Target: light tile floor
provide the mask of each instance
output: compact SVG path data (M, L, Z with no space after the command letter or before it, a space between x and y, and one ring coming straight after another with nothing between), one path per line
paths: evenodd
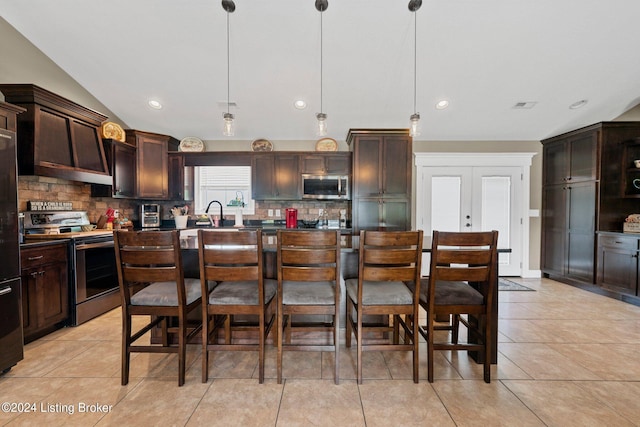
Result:
M271 347L267 353L265 385L257 382L257 353L248 352L225 353L211 356L210 380L204 385L200 379L201 369L199 345L189 346L186 385L178 388L176 355L137 354L132 357L130 385L120 386L120 310L114 310L79 327L62 329L26 346L25 359L0 379L0 402L14 403L13 409L23 412L0 411L0 425L95 426L155 425L286 426L298 425L375 426L429 425L438 426L531 426L640 425L640 308L546 279L515 279L538 292L515 291L499 293L499 364L493 368L491 385L482 381L482 370L462 352L441 352L436 355L435 383L426 382L426 350L420 356L420 384L412 383L410 355L403 352L365 353L364 385L355 384L355 353L342 348L340 386L333 383L333 357L330 353L296 352L285 353L284 385L275 384L275 351Z

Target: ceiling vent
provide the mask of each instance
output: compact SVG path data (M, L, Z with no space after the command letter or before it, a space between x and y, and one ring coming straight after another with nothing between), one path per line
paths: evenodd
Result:
M515 109L531 109L538 103L534 101L530 101L528 102L520 102L516 103L513 107Z

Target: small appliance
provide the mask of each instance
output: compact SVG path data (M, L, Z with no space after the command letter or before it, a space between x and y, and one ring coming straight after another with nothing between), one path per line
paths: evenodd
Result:
M338 200L350 200L350 195L349 175L320 175L302 174L303 199Z
M297 213L298 213L297 209L293 208L286 208L285 210L286 224L286 228L297 228Z
M156 204L143 204L140 208L140 219L142 228L158 228L161 224L161 220L160 205Z

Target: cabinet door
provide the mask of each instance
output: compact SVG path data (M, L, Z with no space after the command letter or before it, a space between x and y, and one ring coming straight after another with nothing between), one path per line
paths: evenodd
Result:
M292 154L276 154L275 159L275 182L276 198L283 200L296 200L300 199L300 183L299 160L299 156Z
M596 185L592 180L583 183L573 184L567 187L567 262L566 275L591 283L595 283L595 255L596 251L595 242Z
M187 195L191 193L187 190L185 195L185 185L188 181L185 177L186 170L184 164L184 157L179 154L171 154L168 156L169 168L169 199L174 200L188 200Z
M381 157L383 136L359 136L355 142L354 151L354 174L353 187L354 197L371 197L381 195L382 190L381 175Z
M574 137L569 140L569 156L570 160L569 167L569 177L571 182L590 180L597 180L597 148L599 132L590 132L582 135Z
M308 174L323 174L327 173L326 168L325 161L325 157L319 154L314 154L312 155L303 155L302 158L301 173Z
M153 138L143 135L139 135L137 139L137 197L141 198L156 199L164 199L168 198L168 170L167 141L163 139Z
M69 316L69 294L67 268L66 262L59 262L22 270L21 278L22 282L23 333L26 341L31 341L39 336L40 332L53 327L57 324L66 320Z
M362 230L383 230L394 231L409 230L411 226L410 221L410 205L409 200L375 198L361 198L354 202L354 216L357 215L358 221L357 231Z
M627 294L633 295L637 295L638 263L638 240L634 238L630 238L622 236L600 236L598 247L598 265L597 284L602 287Z
M275 168L275 161L273 155L258 155L253 157L252 162L252 198L255 200L271 200L275 198L275 186L274 182Z
M136 179L136 151L135 147L123 144L115 143L113 147L113 197L131 198L135 197Z
M381 185L381 192L386 197L409 197L411 185L411 147L408 137L400 136L384 137L384 142L383 149L381 153L383 157L380 159L382 180Z
M565 255L566 218L567 212L566 203L566 195L567 191L565 185L544 186L543 192L542 233L542 269L545 273L555 275L564 275Z
M561 140L550 143L544 145L543 150L543 158L544 180L544 185L560 184L566 181L568 173L569 157L566 141Z
M346 154L326 155L325 160L325 167L327 174L351 175L351 158L348 154L350 153L344 153Z

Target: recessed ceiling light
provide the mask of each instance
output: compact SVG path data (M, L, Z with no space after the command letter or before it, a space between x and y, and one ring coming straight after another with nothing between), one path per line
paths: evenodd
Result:
M588 103L588 100L585 99L575 102L568 107L571 109L577 109L582 107Z
M149 99L148 104L151 108L159 110L160 109L162 109L162 105L159 101L155 100L150 100Z
M306 108L307 107L307 103L303 100L297 100L295 101L294 102L294 107L297 109L302 110Z
M440 110L445 109L449 106L449 101L447 100L441 100L436 103L435 108Z

